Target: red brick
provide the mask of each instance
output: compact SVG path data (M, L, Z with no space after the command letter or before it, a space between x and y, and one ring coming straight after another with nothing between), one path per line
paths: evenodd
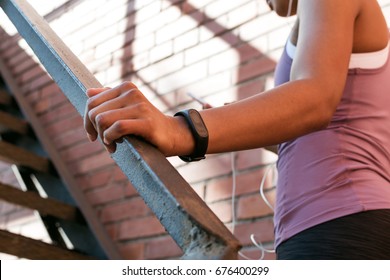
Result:
M211 156L206 160L194 163L189 164L182 167L178 168L179 173L189 182L196 182L227 174L231 172L231 168L230 157L229 155L221 155L219 156Z
M31 68L24 72L18 76L18 82L23 83L25 83L31 81L32 79L36 79L46 74L42 68L42 66L37 64L35 64L34 67Z
M113 159L109 156L108 152L104 151L100 153L87 158L82 159L78 161L72 163L70 167L74 174L82 174L90 172L96 170L109 167L113 165L114 163Z
M270 152L266 151L263 149L258 149L254 150L242 151L238 153L237 152L236 165L237 169L240 170L244 170L250 168L256 167L257 166L261 167L266 166L270 164L274 164L277 160L277 156Z
M182 3L180 7L181 7L181 10L184 15L190 14L197 11L197 8L191 4L187 2L183 2L185 3Z
M151 18L158 16L161 10L161 5L160 1L152 1L149 5L145 5L137 10L137 22L142 22Z
M1 39L0 48L0 54L5 56L4 52L8 50L13 46L14 43L11 39L10 41L10 36L6 31L4 27L2 27L2 29L0 31L0 41Z
M47 111L50 107L50 101L47 99L43 99L45 100L40 100L39 102L35 103L33 107L34 111L38 114L41 114Z
M92 190L85 193L86 196L89 202L93 205L101 205L113 202L114 201L120 200L124 198L124 192L123 185L113 184L112 183L109 185L101 188L93 189ZM101 211L104 213L105 210ZM108 208L107 211L109 211Z
M130 260L141 260L145 259L144 251L145 249L145 243L143 242L131 242L133 243L124 244L119 246L119 250L123 259Z
M149 211L143 200L139 196L134 198L130 199L121 202L119 201L106 206L102 209L100 218L104 222L110 222L123 220L129 218L141 217L148 213ZM122 197L121 196L123 190L119 189L120 194L114 195L118 198Z
M218 106L223 104L225 100L228 100L227 91L231 85L232 86L231 80L231 76L229 72L225 72L212 75L208 76L208 77L197 82L179 89L172 94L177 94L176 101L178 105L192 101L186 93L190 92L194 94L205 99L213 99L217 92L222 92L221 95L224 98L218 98L218 103L212 103L212 105Z
M159 28L176 21L180 18L181 14L179 9L174 6L170 5L166 7L162 7L163 9L151 18L147 22L150 26L154 25L155 27L153 28ZM143 19L138 19L138 12L137 15L137 22L143 21L141 20ZM164 2L160 4L164 5Z
M84 40L84 47L88 49L89 48L94 48L113 38L114 35L117 35L117 31L112 28L109 24L110 23L105 23L103 20L101 21L98 20L89 25L85 26L84 25L83 31L85 35ZM105 17L108 18L110 17Z
M60 92L58 95L53 97L54 98L42 98L38 101L31 104L36 113L39 115L47 113L57 115L57 107L65 104L68 103L68 102L64 96ZM61 117L57 116L57 121L60 121ZM66 117L70 118L73 116L68 116Z
M51 111L47 112L45 112L39 115L39 118L42 123L42 124L47 126L55 122L57 122L61 119L70 118L78 114L75 110L73 106L70 105L70 103L65 101L61 104L57 105L55 108L51 107Z
M155 46L155 37L152 33L152 35L144 36L145 37L138 38L131 43L132 47L132 52L134 56L135 56L148 51ZM137 29L138 31L138 26Z
M236 196L239 196L252 193L258 193L263 174L263 170L258 169L239 174L236 177ZM230 199L232 195L233 182L231 176L230 176L210 181L207 185L206 198L206 202L211 202L226 199ZM265 191L271 185L265 184Z
M31 90L40 89L49 84L50 83L54 82L53 81L47 74L45 74L35 78L28 83L23 86L22 91L26 92Z
M113 175L114 180L117 181L127 180L127 176L124 174L120 168L116 168L113 172L114 172Z
M58 85L53 82L53 83L50 84L41 89L41 92L42 98L47 98L55 96L59 94L61 94L63 95Z
M187 32L182 35L175 38L174 37L173 44L173 48L175 53L177 53L194 46L199 43L199 31L198 29L194 29L194 30Z
M1 52L2 57L5 57L7 61L10 65L14 65L22 61L23 60L23 56L21 53L25 51L18 45L18 41L17 43L16 40L9 38L7 38L7 41L9 41L9 43L7 43L8 47L6 45L6 49L2 50L2 54Z
M87 141L87 136L85 131L83 127L77 127L79 128L59 134L57 134L54 138L54 143L57 148L57 149L61 149L77 143L81 141Z
M216 38L211 39L198 45L185 51L185 64L188 65L205 59L228 49L229 45L229 44L217 36Z
M113 176L112 173L115 166L111 167L113 168L108 168L101 170L96 171L94 172L90 172L87 174L80 175L76 177L77 181L81 188L85 191L89 189L92 189L106 186L109 183Z
M169 75L163 78L158 80L155 90L161 94L165 94L181 87L187 86L191 84L201 80L207 77L207 61L201 61L188 67L184 68L180 71Z
M253 244L250 238L252 234L254 234L255 240L262 243L272 242L274 239L273 221L272 218L267 218L254 221L242 223L237 223L235 229L235 235L243 246L248 246Z
M266 36L266 34L280 27L284 25L283 24L278 16L271 12L267 12L256 18L240 26L238 30L239 30L241 38L245 41L249 41L255 38L262 36ZM263 5L267 5L264 2Z
M237 218L240 219L245 219L259 217L267 216L272 214L273 212L265 202L261 196L260 194L255 194L249 196L238 199L237 212ZM266 195L267 200L273 205L273 197L268 196L268 198Z
M24 98L25 97L27 102L31 104L33 104L40 100L41 98L41 94L40 90L36 89L38 90L33 90L24 94Z
M231 29L236 27L249 21L249 20L253 20L257 15L258 9L257 11L257 7L258 3L255 1L250 1L246 4L241 3L237 6L233 8L235 9L230 9L230 12L227 14L228 20L227 28Z
M98 59L108 55L116 51L120 50L125 43L125 35L123 34L112 34L112 29L111 32L110 36L112 36L112 37L97 45L95 49L95 58Z
M117 240L119 234L120 224L116 223L111 223L113 224L107 224L106 223L105 228L108 234L112 240Z
M138 72L145 82L152 82L152 81L162 77L180 70L184 65L184 58L182 54L178 54L159 62L152 65L143 69Z
M248 79L258 77L274 71L275 67L275 62L269 58L263 57L262 58L255 60L252 62L245 65L239 67L239 77L237 78L237 82L239 83L248 80Z
M254 247L246 247L240 251L239 260L276 260L276 254L272 252L264 251L264 254L261 249ZM271 246L267 245L269 246L264 246L266 250L273 250L272 248L268 248Z
M232 68L240 63L240 59L239 55L235 49L229 49L214 55L210 58L209 67L210 74L213 74L218 73L222 71L226 71L228 69Z
M264 91L265 84L265 80L263 79L259 79L257 80L251 80L245 83L240 85L237 90L237 95L239 100L241 100L255 95Z
M145 247L145 259L163 259L172 258L177 259L184 254L180 248L170 236L162 236L164 237L159 237L148 242Z
M69 118L61 120L55 123L53 123L46 127L46 130L49 135L49 136L54 137L57 135L65 133L69 131L73 131L74 129L79 128L83 126L83 122L82 118L78 115L75 115L71 117L73 118Z
M221 221L225 223L228 222L230 222L232 219L232 205L231 201L221 201L223 202L218 202L211 204L209 204L210 209L214 212Z
M125 66L124 69L123 74L126 75L130 74L134 74L133 71L141 70L148 66L149 66L149 57L148 52L144 52L131 57L131 60L125 63L124 66Z
M200 198L204 199L205 195L205 186L203 182L197 184L193 184L192 187L194 191L195 191Z
M229 198L231 198L232 192L232 186L233 184L232 177L228 176L230 177L224 177L220 179L215 179L211 181L207 185L205 195L206 193L205 200L205 201L209 203L211 202Z
M29 55L24 52L21 51L19 55L18 53L18 59L21 60L16 63L11 63L11 61L10 60L10 65L14 65L12 70L13 74L17 76L23 73L29 69L30 69L36 65L36 63Z
M138 195L138 193L134 187L130 182L127 182L126 186L125 187L125 196L127 197L131 197L135 195Z
M179 19L159 29L158 33L156 35L156 44L160 44L169 40L171 40L182 34L191 30L197 26L198 22L189 17L180 17Z
M136 27L134 23L135 21L136 15L134 14L130 14L132 15L129 15L125 18L117 22L117 29L120 34L124 34L125 38L126 38L125 42L125 46L126 45L130 43L134 40L136 32L135 31Z
M243 1L232 1L228 2L223 0L216 0L211 3L205 7L205 13L209 16L213 18L216 18L232 10L234 10L238 8L243 5ZM255 9L257 7L254 7L254 11Z
M168 57L172 55L173 53L173 42L171 41L169 41L154 47L149 51L150 61L151 65L152 64Z
M123 240L134 239L142 237L148 237L160 235L166 231L156 217L151 216L149 217L142 218L126 221L122 223L121 222L119 234L116 240Z
M192 4L195 8L199 10L200 9L209 4L210 3L214 2L216 0L197 0L196 2L192 2L195 4Z
M166 1L145 0L132 3L116 1L96 6L86 1L66 12L53 23L66 42L97 76L101 82L115 84L125 78L136 81L141 86L148 98L168 113L176 111L178 107L199 106L185 94L191 92L217 105L251 96L263 90L265 79L271 75L275 62L269 56L281 51L281 40L273 38L286 30L286 23L270 13L266 3L247 0L240 1L204 0L193 1L175 0ZM4 35L0 47L10 70L18 80L23 80L20 85L28 100L37 112L63 157L67 159L70 166L77 162L74 168L70 167L85 194L99 213L110 235L116 242L126 259L178 258L180 251L153 216L143 219L137 215L137 203L131 205L132 201L142 201L134 188L99 143L89 144L80 118L75 125L68 123L76 118L77 114L45 73L27 53L18 46L18 38ZM261 150L237 153L237 224L236 233L245 246L244 251L251 255L257 252L246 233L259 231L261 242L273 242L271 214L263 213L258 197L258 189L264 170L264 165L275 160ZM199 195L207 201L224 221L231 221L231 178L230 155L226 155L210 156L206 161L185 165L176 158L173 162ZM274 190L269 191L273 182L267 177L266 186L267 194L274 195ZM259 219L258 215L268 215L265 219ZM189 56L184 64L184 53ZM150 209L146 208L146 215L150 215ZM136 208L132 213L126 209ZM138 218L132 220L133 213ZM66 32L62 27L67 26Z

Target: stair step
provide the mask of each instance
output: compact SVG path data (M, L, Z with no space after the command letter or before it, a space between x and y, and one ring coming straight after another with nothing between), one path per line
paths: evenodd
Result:
M50 163L48 159L44 157L35 154L29 151L9 143L0 140L0 160L16 165L28 167L34 170L43 172L48 173L50 169Z
M42 215L50 215L62 219L76 222L80 220L80 214L79 210L75 207L57 200L50 198L42 198L38 193L31 191L23 191L17 188L4 184L0 182L0 199L15 204L26 207L31 209L36 210Z
M40 260L74 260L93 259L93 257L79 253L75 251L69 250L50 244L37 240L2 230L0 230L0 252L1 252L22 258Z
M15 132L16 132L22 135L27 135L29 130L29 126L27 122L26 121L16 117L12 115L5 112L0 111L0 133L3 129L5 131L9 130Z
M11 105L12 103L12 98L5 90L1 89L0 90L0 105Z

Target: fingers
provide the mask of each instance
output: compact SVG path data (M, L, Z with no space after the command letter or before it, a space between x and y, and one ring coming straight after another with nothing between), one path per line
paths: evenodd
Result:
M136 118L137 114L135 109L137 105L133 105L120 109L113 109L100 113L94 117L94 122L96 127L96 131L98 135L102 140L105 144L109 144L121 136L126 135L124 134L121 135L123 128L118 133L118 137L107 140L104 136L104 132L116 122L128 119L132 119Z
M85 111L84 120L84 126L87 133L88 138L92 141L96 140L98 136L97 129L95 121L96 116L103 112L114 109L123 107L125 105L118 102L111 102L116 100L116 98L122 94L132 90L137 89L135 85L129 82L126 82L113 89L109 88L94 88L88 89L86 93L89 98L87 102Z
M142 133L145 131L145 127L150 126L146 120L122 119L123 120L118 120L114 122L111 126L104 131L103 135L104 143L107 145L111 145L116 142L121 142L122 137L126 135L141 135L146 141L149 137Z
M91 141L95 141L98 135L96 130L95 119L97 115L105 110L108 110L107 103L105 107L99 107L103 104L111 100L113 100L117 97L118 93L117 91L108 89L110 90L101 90L103 91L95 90L91 90L86 93L92 96L87 101L84 119L84 126ZM115 108L111 106L111 110Z
M145 97L134 84L127 82L111 89L90 89L86 92L89 98L86 107L84 119L84 126L91 141L95 141L99 137L103 142L106 148L110 153L115 152L117 143L121 141L124 136L129 135L136 135L151 143L167 155L173 154L175 146L171 139L177 132L176 128L177 124L175 118L166 116L148 101Z
M106 148L110 152L115 152L116 148L116 141L120 141L123 136L130 134L138 134L143 128L145 131L145 126L137 124L143 122L142 118L148 118L150 104L134 84L127 82L111 89L106 88L96 89L87 89L87 95L89 98L86 107L84 119L84 126L88 136L91 141L95 141L100 136Z
M93 88L87 89L86 94L88 97L92 97L106 90L111 89L107 87L103 88Z
M97 134L91 122L90 121L88 114L89 114L88 101L86 107L84 117L84 126L87 132L87 135L90 141L92 141L96 140L97 136ZM97 95L102 92L109 89L110 88L91 88L86 90L86 95L90 98Z

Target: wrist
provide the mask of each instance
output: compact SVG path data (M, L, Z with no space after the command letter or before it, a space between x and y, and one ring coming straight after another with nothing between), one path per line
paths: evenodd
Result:
M175 114L175 117L180 117L182 121L186 123L187 127L187 131L186 135L188 136L188 131L189 131L192 139L189 143L188 147L191 147L191 152L180 156L182 160L187 162L198 161L205 158L205 155L207 151L208 145L209 136L208 135L208 131L203 121L202 117L198 111L194 109L189 109L187 110L180 111ZM181 141L186 141L186 139L182 139Z
M172 117L174 120L175 126L174 126L173 149L172 155L179 156L190 154L192 153L195 147L195 141L193 137L189 127L184 117L180 116L176 116Z

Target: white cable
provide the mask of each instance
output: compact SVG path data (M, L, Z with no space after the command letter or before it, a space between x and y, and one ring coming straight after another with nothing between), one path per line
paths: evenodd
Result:
M236 174L235 159L236 153L232 151L231 156L232 180L232 234L234 234L236 220L235 207L236 182ZM273 164L268 165L266 170L261 181L259 189L260 195L268 207L274 212L274 208L265 195L264 190L265 181L267 177L269 172L276 166L276 163L271 163ZM273 249L270 250L265 248L261 242L256 241L254 234L250 234L250 239L255 247L259 249L261 253L259 260L263 260L265 256L265 253L275 253L275 250ZM286 17L290 17L292 13L293 0L289 0L288 11ZM239 255L245 259L250 260L255 260L248 257L244 254L242 252L238 252ZM274 176L274 181L276 176Z
M264 192L264 188L266 177L267 179L268 174L272 169L272 168L276 166L276 163L271 163L273 164L268 165L266 171L264 173L262 180L260 184L259 191L262 198L268 207L273 211L274 211L274 207L272 205L266 197Z
M231 152L231 160L232 178L232 232L234 235L235 227L236 218L235 215L235 203L236 185L236 177L235 158L235 152Z
M232 151L231 156L232 179L232 234L234 234L236 221L235 204L236 186L236 177L237 171L236 173L235 159L236 153ZM265 248L261 242L256 241L255 236L256 235L252 234L251 233L250 238L253 244L256 248L260 250L261 254L261 256L257 259L256 260L263 260L265 256L265 253L273 253L276 251L274 250L270 250ZM263 178L260 185L260 193L263 199L267 205L268 206L273 210L272 206L266 198L263 191L264 186L266 177L267 177L269 172L271 169L271 167L275 166L275 163L273 163L269 165L268 164L266 172L264 173ZM241 252L238 252L239 255L245 259L250 260L255 260L250 258Z
M286 17L290 17L292 13L292 8L293 0L289 0L288 12L287 13Z

